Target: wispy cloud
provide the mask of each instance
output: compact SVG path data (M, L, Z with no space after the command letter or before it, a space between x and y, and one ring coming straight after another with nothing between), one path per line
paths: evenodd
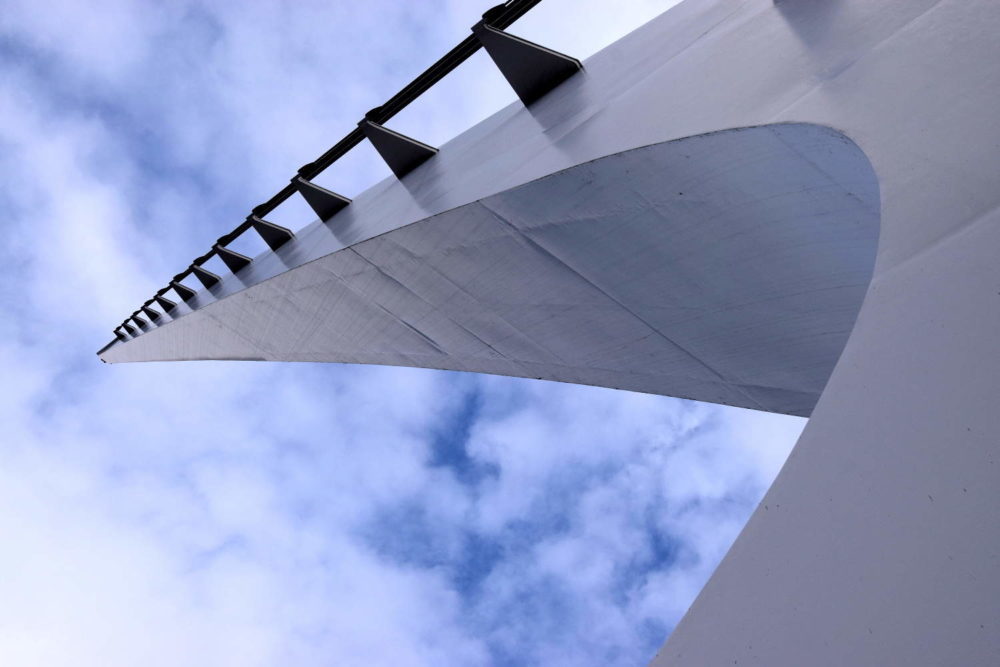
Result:
M338 3L165 5L120 1L101 5L6 3L0 18L0 164L6 184L0 195L5 241L0 248L0 365L4 377L0 399L0 662L13 665L536 664L642 664L652 655L721 557L780 465L803 422L663 398L549 383L392 368L206 362L103 366L93 356L112 326L263 199L461 37L488 3ZM583 56L674 3L646 1L612 9L605 3L549 1L521 26L524 35ZM451 77L438 95L453 95L446 113L429 97L398 120L420 136L444 139L514 98L483 60ZM351 192L387 172L371 154L337 174L339 190ZM284 210L287 224L308 222L307 211Z

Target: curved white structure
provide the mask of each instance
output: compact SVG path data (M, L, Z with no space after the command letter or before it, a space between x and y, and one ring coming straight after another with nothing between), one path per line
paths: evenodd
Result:
M376 185L327 223L312 223L284 246L177 308L174 321L101 351L104 361L213 358L320 360L421 365L599 384L812 416L788 462L734 546L655 661L662 665L1000 665L1000 463L1000 112L1000 3L978 0L689 0L585 62L585 69L528 108L515 104L461 135L407 176Z
M595 160L415 222L279 273L281 262L334 239L327 225L319 223L239 274L243 282L258 278L270 267L276 274L245 290L235 278L188 302L196 311L106 352L108 360L209 358L370 363L464 370L609 386L804 416L811 412L847 339L871 277L878 234L877 179L861 151L837 132L811 125L785 124L720 132L631 150Z

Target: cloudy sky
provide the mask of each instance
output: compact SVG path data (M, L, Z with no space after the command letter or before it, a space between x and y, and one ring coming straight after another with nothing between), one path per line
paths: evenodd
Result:
M460 40L490 3L470 0L162 3L4 0L0 19L0 208L4 241L0 246L0 665L645 665L687 608L772 480L804 421L647 395L524 380L394 368L223 362L102 365L95 355L122 318L307 163L349 131L365 111L379 104ZM583 59L674 4L673 0L548 0L510 30ZM394 127L434 145L441 143L515 98L481 53L393 122ZM318 180L350 197L389 173L364 145ZM288 206L270 218L296 229L309 221L308 212Z

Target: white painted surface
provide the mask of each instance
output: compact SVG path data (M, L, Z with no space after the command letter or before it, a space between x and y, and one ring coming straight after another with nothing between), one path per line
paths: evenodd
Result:
M871 277L878 234L878 195L875 177L863 154L840 134L817 126L789 124L721 132L619 153L442 213L327 255L204 306L105 354L112 361L205 358L372 363L486 372L622 388L804 416L810 414L846 342Z

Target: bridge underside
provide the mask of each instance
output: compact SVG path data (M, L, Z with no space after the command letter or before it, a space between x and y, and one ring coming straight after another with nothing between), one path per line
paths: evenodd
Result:
M225 359L367 363L472 371L614 387L803 416L810 414L846 342L871 277L877 243L879 207L877 181L863 153L839 133L809 124L787 124L726 131L635 149L593 161L416 222L304 264L192 311L102 355L106 361Z
M802 415L811 419L772 488L655 661L656 665L1000 665L1000 525L997 520L1000 342L1000 116L995 112L1000 86L1000 5L994 0L688 0L593 57L575 74L529 107L514 104L453 139L403 179L380 182L326 222L297 230L295 239L181 303L157 327L101 350L104 361L215 358L304 360L416 365L599 384Z

